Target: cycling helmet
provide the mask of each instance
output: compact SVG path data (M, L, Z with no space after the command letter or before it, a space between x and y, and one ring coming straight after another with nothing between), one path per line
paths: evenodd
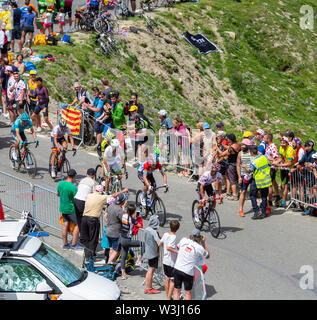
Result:
M312 155L312 159L317 160L317 152L316 152Z
M220 169L220 165L217 163L213 163L210 168L210 171L219 171Z
M21 121L28 121L30 119L28 114L26 113L22 113L20 117Z
M59 125L62 129L63 128L67 127L67 121L65 119L61 118L59 121Z
M120 144L119 140L117 139L112 139L111 143L111 147L116 148L118 148Z

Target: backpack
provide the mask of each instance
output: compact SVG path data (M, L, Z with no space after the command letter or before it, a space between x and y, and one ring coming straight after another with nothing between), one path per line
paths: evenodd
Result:
M127 273L131 272L135 270L135 259L133 250L130 247L127 256L125 265L125 269ZM116 265L115 270L117 275L121 275L121 252L120 254L116 261Z
M35 37L34 41L34 45L46 45L46 35L44 34L37 34Z
M56 37L57 36L55 36L51 34L49 35L48 36L46 42L47 45L51 45L53 46L57 45L57 41L58 41Z

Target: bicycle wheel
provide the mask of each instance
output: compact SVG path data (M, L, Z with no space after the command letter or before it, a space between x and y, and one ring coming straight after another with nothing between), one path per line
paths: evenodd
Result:
M34 154L30 151L28 151L25 155L24 159L24 163L23 164L28 174L31 178L34 178L36 175L37 171L37 167L36 160Z
M103 27L103 22L101 18L99 18L95 20L93 24L94 28L97 33L102 33L104 28Z
M87 119L84 119L84 144L90 146L88 145L92 145L94 140L94 130L93 122L89 119L85 118Z
M196 221L195 218L195 211L198 210L199 201L198 200L194 200L192 206L192 217L193 223L195 227L196 228L200 230L201 230L203 225L204 221L202 221L201 216L202 215L198 213L199 219L199 221Z
M156 197L153 202L152 209L152 213L157 215L159 219L160 223L161 228L162 227L165 225L166 219L166 211L165 206L162 200L158 197Z
M71 169L70 164L68 160L68 159L65 158L63 164L62 170L60 170L64 173L68 174L69 170Z
M97 184L101 184L102 177L101 174L101 170L102 168L100 164L96 166L95 171L96 175L95 173L96 181L99 183Z
M141 202L142 190L138 190L136 194L136 211L140 212L140 217L141 215L142 219L146 219L148 215L148 210L144 207L142 206Z
M211 234L214 238L218 238L221 229L220 225L220 221L219 216L216 210L211 208L212 209L209 209L208 217L209 223L209 230Z

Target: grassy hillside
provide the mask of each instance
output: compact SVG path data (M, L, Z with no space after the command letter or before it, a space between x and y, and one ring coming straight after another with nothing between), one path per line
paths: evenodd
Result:
M109 78L113 86L119 90L123 99L128 99L131 91L137 91L146 108L147 115L155 119L157 110L164 108L170 111L171 116L178 115L184 119L185 124L194 126L199 120L224 121L228 130L239 134L244 128L255 129L259 127L272 130L293 128L296 134L303 138L316 138L317 116L317 22L314 30L301 30L299 24L301 2L296 0L262 1L258 0L237 2L218 0L202 0L198 3L181 3L167 9L159 9L150 14L159 22L159 29L153 34L148 34L141 19L135 17L121 24L139 28L139 34L128 33L122 40L121 56L108 59L101 55L95 45L92 34L79 33L71 35L76 47L61 45L57 47L40 46L35 48L36 53L52 54L57 58L55 63L41 62L38 68L46 81L53 97L59 101L71 101L75 95L71 91L73 80L80 80L88 89L99 82L104 75ZM193 34L201 32L222 49L223 53L211 53L202 56L181 37L186 30ZM309 0L304 3L313 6L313 1Z

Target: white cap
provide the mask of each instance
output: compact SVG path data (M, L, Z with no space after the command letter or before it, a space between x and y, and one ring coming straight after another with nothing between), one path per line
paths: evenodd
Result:
M167 111L163 109L159 111L158 114L164 117L168 116L167 115Z
M103 192L104 190L104 186L102 185L97 185L95 189L96 192Z

